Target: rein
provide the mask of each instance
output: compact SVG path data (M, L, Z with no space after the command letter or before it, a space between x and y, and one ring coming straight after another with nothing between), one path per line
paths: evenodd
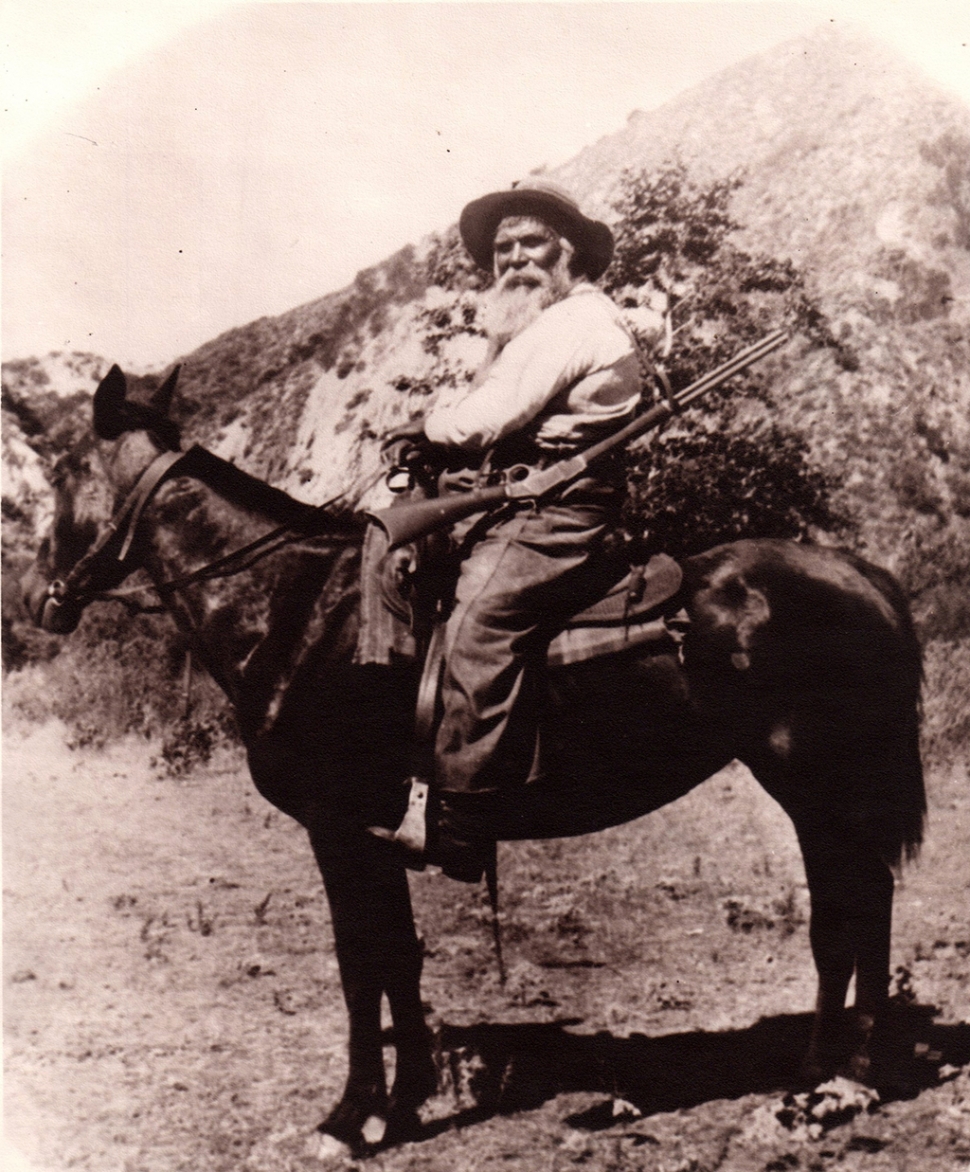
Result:
M230 577L245 570L280 549L315 535L311 531L295 531L291 525L281 525L242 547L195 570L168 581L135 587L125 591L85 589L82 584L85 577L91 578L98 562L106 556L109 545L120 535L120 546L112 561L119 567L127 559L144 509L165 480L174 474L189 474L179 465L193 457L212 455L197 445L184 452L165 452L156 457L142 473L99 539L62 580L56 579L48 585L46 605L63 606L69 601L81 606L93 601L118 601L132 613L163 613L165 606L142 604L130 596L153 588L161 596L198 582ZM342 497L342 493L312 510L320 515Z
M158 583L133 587L128 590L112 590L89 592L86 596L89 601L116 601L121 603L132 613L165 613L165 605L146 605L133 600L132 595L152 589L162 596L198 582L230 577L247 569L269 555L286 546L305 539L308 535L293 532L286 526L281 526L223 557L179 577Z
M127 558L134 536L136 527L146 505L168 475L189 453L168 451L158 455L141 474L114 517L109 522L101 536L90 549L72 568L64 579L54 579L47 588L48 603L64 605L69 598L75 602L96 597L96 593L78 588L85 576L90 576L93 568L116 536L121 535L121 545L116 559L120 565Z

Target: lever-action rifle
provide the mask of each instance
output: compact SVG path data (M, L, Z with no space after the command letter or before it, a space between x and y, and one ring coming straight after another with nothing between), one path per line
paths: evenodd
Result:
M613 448L665 423L685 407L766 356L789 339L786 330L776 330L699 379L665 402L657 404L608 437L579 453L540 470L521 464L507 469L504 483L462 493L458 493L368 513L386 531L391 549L426 535L431 532L508 501L541 499L580 478L590 466Z

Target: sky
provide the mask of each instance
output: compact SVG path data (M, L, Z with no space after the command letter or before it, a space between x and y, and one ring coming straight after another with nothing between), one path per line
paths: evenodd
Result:
M230 327L280 313L347 284L360 269L456 220L463 203L544 165L559 165L595 139L618 130L634 109L651 109L721 69L828 22L866 27L970 105L970 3L961 0L838 0L833 3L549 3L233 4L211 0L3 0L3 359L84 349L135 369L159 369Z

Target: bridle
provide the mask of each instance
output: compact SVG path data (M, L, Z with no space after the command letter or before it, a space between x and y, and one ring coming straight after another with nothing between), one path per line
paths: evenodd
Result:
M190 474L193 459L211 455L204 449L195 445L186 451L168 451L158 454L142 472L99 538L64 578L51 581L46 589L41 616L42 624L49 608L70 606L79 610L92 601L118 601L132 613L163 613L165 606L141 603L131 596L151 588L161 597L197 582L228 577L243 571L280 548L320 535L309 528L296 530L290 525L281 525L242 547L193 571L173 579L124 591L104 588L107 583L116 584L126 577L125 564L129 556L144 509L166 479L174 475ZM341 493L313 511L323 520L326 511L345 494Z
M43 605L42 620L46 614L48 607L59 608L70 604L79 609L99 596L100 590L83 584L99 577L103 580L117 580L117 572L128 557L140 517L151 498L175 467L185 460L189 452L167 451L158 455L144 470L96 542L62 579L55 579L49 583ZM118 538L118 549L116 555L109 547Z

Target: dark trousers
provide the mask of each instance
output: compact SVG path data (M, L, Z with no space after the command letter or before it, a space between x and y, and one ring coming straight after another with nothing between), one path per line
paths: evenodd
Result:
M435 742L437 779L441 791L455 793L493 792L525 783L533 761L540 708L545 695L544 676L548 644L573 615L601 597L618 576L616 562L603 549L603 538L615 520L615 497L607 492L602 501L566 503L523 511L494 523L461 566L454 609L446 624L443 690L444 713Z

